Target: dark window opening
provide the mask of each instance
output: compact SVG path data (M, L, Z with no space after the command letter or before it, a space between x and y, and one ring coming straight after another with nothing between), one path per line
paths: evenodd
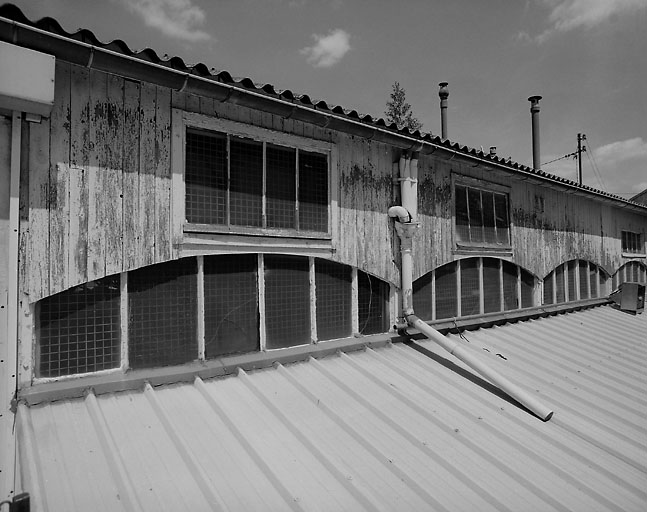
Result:
M259 322L257 272L257 256L253 254L235 255L209 256L204 257L204 296L205 356L208 359L228 354L250 352L259 349Z
M457 263L451 263L441 267L435 271L436 305L436 318L440 319L445 318L449 318L457 316L457 310L458 306L457 297L457 286L456 269Z
M129 339L129 364L131 368L141 368L179 364L197 359L197 272L196 261L193 257L179 260L155 265L129 272L128 277L128 293L129 315L128 331Z
M322 233L328 233L328 210L329 206L328 183L328 158L326 154L269 144L250 139L232 136L222 133L188 129L186 135L185 197L186 220L191 223L209 224L250 228L284 229Z
M230 224L239 226L262 227L263 167L263 145L255 141L231 137L230 142L230 169L229 182L230 204Z
M431 320L433 317L433 310L432 279L433 273L429 272L416 280L413 284L413 304L416 315L420 318L426 320Z
M322 259L315 259L316 316L317 324L317 336L319 340L328 340L352 336L352 305L352 282L351 267Z
M486 313L500 311L501 309L501 289L500 266L500 260L492 258L483 258L483 275L484 303L484 312Z
M297 345L311 343L310 300L309 271L309 263L307 258L292 256L266 255L264 259L265 265L265 318L266 344L268 349L282 348Z
M461 269L461 316L475 315L480 313L479 277L478 260L476 257L460 261Z
M227 219L226 214L227 182L227 141L225 135L214 133L187 131L185 186L186 195L185 204L185 217L188 222L210 224L225 224Z
M92 372L119 367L121 354L120 341L120 276L112 276L81 285L42 300L39 304L38 325L38 360L37 376L42 377L55 377L72 374Z
M362 334L375 334L389 331L389 315L388 311L389 299L389 287L388 283L368 274L358 270L358 309L359 331Z
M296 149L267 145L267 161L266 165L267 181L266 189L267 201L266 210L268 228L291 228L295 227L296 207Z
M327 157L322 154L299 151L299 189L298 193L299 207L299 229L311 231L327 232L328 228L328 168Z
M509 235L508 195L460 185L456 185L455 190L455 208L456 240L461 243L484 246L509 246L510 242Z
M628 253L637 254L641 254L645 252L642 242L642 234L640 233L628 231L622 231L621 235L622 237L622 251Z

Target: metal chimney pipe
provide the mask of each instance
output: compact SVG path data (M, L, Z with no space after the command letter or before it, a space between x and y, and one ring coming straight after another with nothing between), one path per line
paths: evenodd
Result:
M447 120L447 99L449 95L448 87L448 82L440 82L439 85L439 91L441 115L441 135L442 139L448 139Z
M540 111L539 102L543 97L536 95L528 98L531 104L530 110L532 122L532 144L533 164L533 168L537 170L540 169L540 142L539 119L539 113Z

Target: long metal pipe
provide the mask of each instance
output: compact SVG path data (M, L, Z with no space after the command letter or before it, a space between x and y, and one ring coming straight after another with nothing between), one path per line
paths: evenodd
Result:
M417 171L418 161L416 157L410 158L403 154L399 161L399 166L402 206L393 206L388 211L389 217L396 219L395 225L396 231L400 239L401 263L401 285L403 317L410 326L417 329L443 348L483 376L511 397L546 422L553 416L553 411L546 407L537 400L481 361L468 351L457 343L447 338L415 316L413 305L413 266L412 243L419 225L417 221Z
M531 411L544 421L549 421L553 414L553 411L544 405L531 395L527 393L481 361L457 342L451 340L434 329L413 314L405 316L410 326L422 332L425 336L438 344L444 349L465 363L522 405Z
M447 116L448 98L449 94L448 87L448 82L440 82L439 85L440 109L441 111L441 139L448 139Z
M528 98L531 104L530 108L532 125L532 145L533 165L533 169L539 170L541 165L540 158L540 139L539 116L540 109L539 102L543 97L536 95Z

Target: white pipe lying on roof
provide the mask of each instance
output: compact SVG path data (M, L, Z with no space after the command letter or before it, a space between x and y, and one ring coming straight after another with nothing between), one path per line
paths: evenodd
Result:
M428 338L436 343L480 374L507 394L544 421L548 421L553 416L553 411L541 403L534 397L524 391L484 363L457 342L451 340L421 320L413 314L409 315L405 315L410 326L417 329L421 332Z
M413 306L413 271L412 242L419 225L417 221L417 181L418 162L417 158L407 158L404 154L399 162L400 179L402 206L394 206L388 209L388 215L396 220L395 225L396 231L400 239L401 261L402 304L403 316L409 325L419 331L480 374L523 406L545 421L549 420L554 412L539 402L536 398L524 391L484 363L459 344L446 337L415 316Z

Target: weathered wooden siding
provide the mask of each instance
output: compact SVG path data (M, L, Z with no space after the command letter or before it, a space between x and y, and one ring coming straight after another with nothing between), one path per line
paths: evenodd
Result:
M388 145L263 112L116 76L57 61L55 105L50 117L24 127L26 169L21 209L29 219L20 246L22 288L31 302L90 280L179 257L182 223L172 219L172 162L182 164L182 158L171 159L172 107L331 143L336 147L339 174L333 181L338 207L332 259L370 273L397 285L399 281L399 244L386 210L399 202L399 186L395 181L400 150ZM512 260L540 278L568 259L579 258L595 262L611 273L628 260L621 256L621 230L645 231L645 217L601 202L519 179L513 175L476 166L459 158L431 154L419 158L419 219L422 224L414 243L414 278L459 257L453 247L453 200L452 177L454 173L510 187Z
M595 262L611 274L630 259L621 256L621 230L645 233L647 226L647 217L607 203L547 186L522 180L515 176L464 163L458 160L431 156L420 159L419 216L422 224L414 246L414 279L433 269L457 258L453 243L453 214L452 173L482 180L484 184L493 183L510 187L510 200L512 261L541 278L566 261L577 258ZM473 253L478 256L484 253Z
M21 245L22 287L32 301L107 275L170 259L175 255L170 242L170 130L171 90L151 85L142 85L116 76L56 61L55 105L50 118L29 126L27 151L29 172L27 201L29 214L28 242Z

